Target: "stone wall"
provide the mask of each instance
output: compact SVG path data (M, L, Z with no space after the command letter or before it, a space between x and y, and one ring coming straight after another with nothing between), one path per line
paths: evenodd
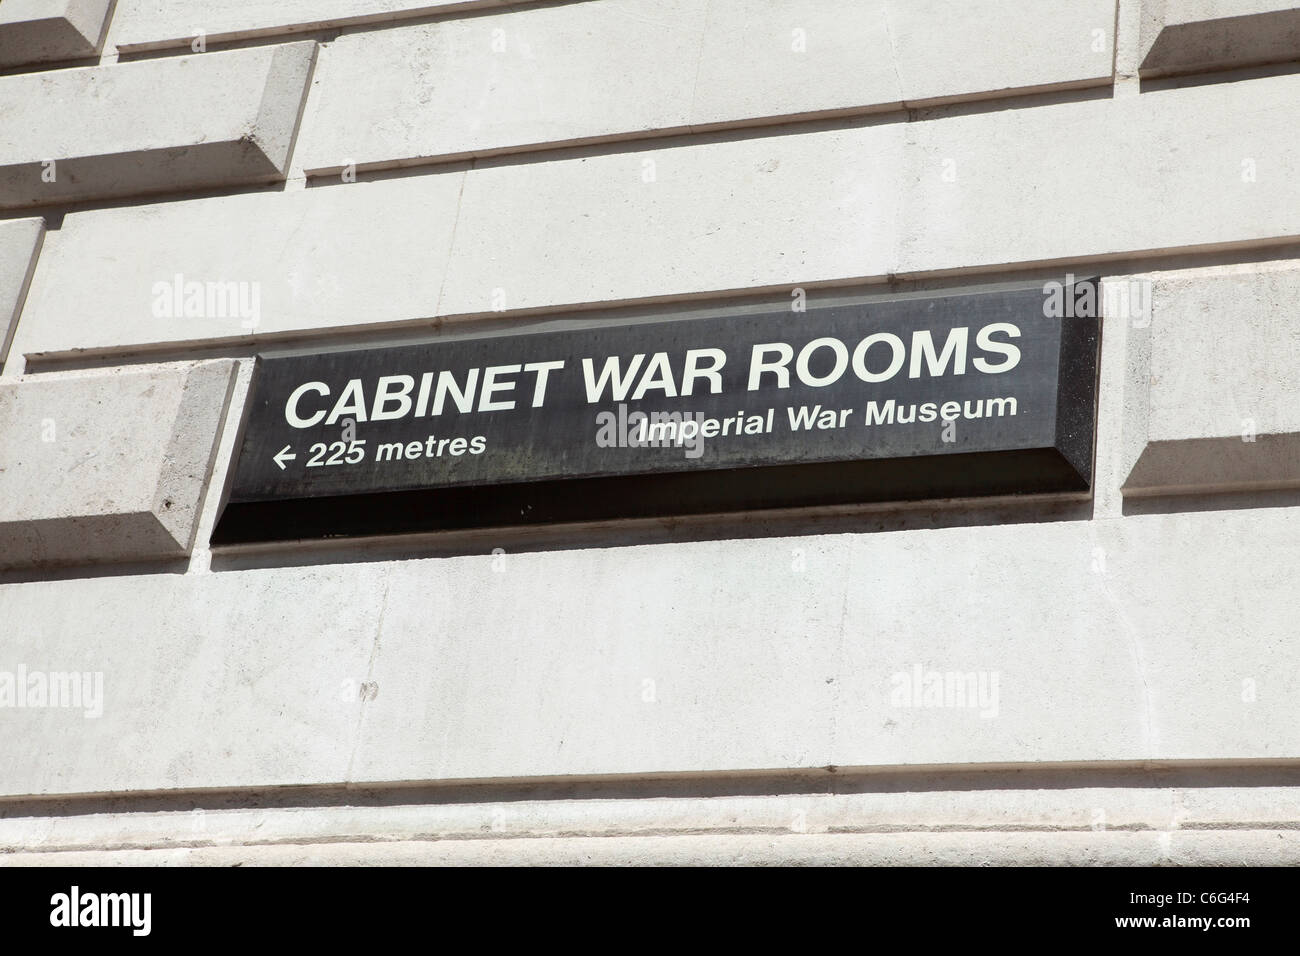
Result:
M0 854L16 863L765 862L1283 863L1300 861L1300 588L1300 7L1270 0L577 0L537 3L502 0L5 0L0 6L0 797ZM409 342L488 329L567 328L788 304L796 288L813 304L1065 278L1102 275L1105 300L1093 493L1086 499L972 500L228 549L211 548L256 355ZM936 707L901 692L937 676L973 677L978 699ZM184 315L168 291L185 282L236 284L225 306ZM57 675L84 677L76 705L53 706ZM41 702L20 693L18 677L47 688Z

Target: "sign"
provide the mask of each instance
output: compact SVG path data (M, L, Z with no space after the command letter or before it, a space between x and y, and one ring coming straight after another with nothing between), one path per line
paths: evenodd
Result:
M1002 494L1088 491L1091 479L1098 327L1093 308L1049 309L1050 296L1038 287L710 318L452 339L407 346L258 359L231 495L212 541L226 543L724 512L805 506ZM1066 287L1069 298L1096 302L1095 281Z

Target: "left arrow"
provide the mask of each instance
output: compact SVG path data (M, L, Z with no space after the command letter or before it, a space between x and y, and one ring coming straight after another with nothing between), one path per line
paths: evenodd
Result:
M296 459L296 454L286 454L290 451L291 445L286 445L273 457L273 461L277 464L282 471L286 469L285 461Z

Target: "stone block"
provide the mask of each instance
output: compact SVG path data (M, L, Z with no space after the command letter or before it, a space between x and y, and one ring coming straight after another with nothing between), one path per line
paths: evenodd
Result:
M44 221L34 218L8 221L0 224L0 371L3 369L21 309L27 293L37 257L44 235Z
M282 181L315 57L316 43L308 41L286 45L0 77L0 100L13 105L0 132L0 207L13 208L209 187Z
M1143 0L1140 48L1140 75L1147 77L1224 70L1276 62L1300 60L1300 7L1292 0Z
M206 41L221 42L257 37L285 35L320 29L388 22L399 19L437 14L467 14L500 7L525 5L533 0L118 0L110 43L124 53L190 46L201 31Z
M5 0L0 6L0 68L68 60L97 56L101 50L112 0Z
M1083 2L979 0L956 7L933 0L804 0L775 4L761 0L716 0L706 5L684 0L605 0L597 4L526 7L497 14L343 36L324 49L298 160L307 174L332 174L351 164L375 168L685 130L894 109L920 102L943 102L1025 89L1068 88L1107 83L1112 76L1113 3L1109 0Z
M227 408L236 363L225 360L186 366L21 380L0 385L0 569L113 561L143 561L185 556L192 545L202 497L210 478L216 442Z
M1273 490L1300 487L1300 325L1295 320L1293 305L1300 297L1300 262L1289 260L1263 267L1247 266L1152 274L1150 327L1129 329L1131 361L1145 366L1137 370L1138 388L1145 382L1147 394L1135 397L1127 424L1141 443L1141 450L1122 488L1126 497L1178 494Z

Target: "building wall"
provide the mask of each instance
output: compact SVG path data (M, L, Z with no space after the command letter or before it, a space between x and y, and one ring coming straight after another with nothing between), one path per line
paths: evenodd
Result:
M15 863L775 862L1275 863L1300 861L1300 589L1300 125L1300 8L1273 0L570 0L558 2L359 0L6 0L0 8L0 817L0 859ZM211 549L255 355L716 313L1065 278L1102 275L1105 295L1093 492L1085 498L966 500L233 549ZM89 674L78 708L3 698L5 674ZM973 675L985 694L966 706L929 706L902 692L934 674ZM233 282L239 307L176 310L169 288Z

